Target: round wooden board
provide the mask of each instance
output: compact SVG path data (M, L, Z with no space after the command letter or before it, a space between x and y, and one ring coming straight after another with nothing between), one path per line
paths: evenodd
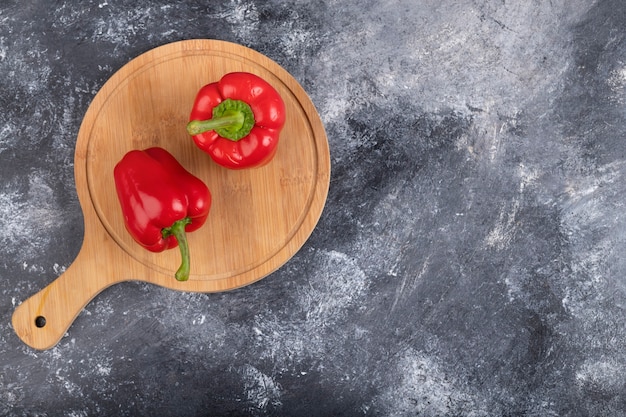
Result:
M188 235L192 261L190 280L199 282L194 289L201 291L225 290L251 283L273 271L290 259L308 238L321 214L328 190L330 163L327 140L319 117L305 92L286 71L262 55L240 45L212 40L192 40L162 46L142 55L125 66L106 83L88 110L78 137L79 144L87 146L87 182L90 199L103 225L116 242L134 259L167 277L132 277L136 279L157 280L160 285L182 289L187 286L171 279L181 260L177 249L155 254L145 250L134 241L125 229L112 175L114 165L130 150L158 146L165 148L176 157L186 169L203 180L211 190L213 202L207 223L199 230ZM205 84L219 80L225 73L243 70L259 75L275 87L284 99L287 111L286 124L281 134L277 152L272 162L260 168L243 170L229 170L215 164L208 155L197 148L185 129L196 93Z
M48 286L18 306L12 320L16 333L27 345L44 350L57 343L83 307L104 288L121 281L139 280L182 291L210 292L230 290L259 280L282 266L301 248L317 224L327 198L330 176L330 158L327 139L321 120L305 91L288 72L265 56L241 45L215 40L188 40L165 45L144 53L121 68L101 88L87 110L78 135L75 157L75 176L77 192L84 215L85 233L83 245L76 259L64 273ZM173 276L181 260L178 248L159 253L149 252L136 243L126 231L114 184L113 168L127 151L159 146L171 152L186 169L204 181L212 192L213 203L208 219L202 228L188 235L191 258L191 274L189 281L179 282ZM260 168L233 171L219 166L197 147L185 129L197 91L204 85L219 80L225 73L243 70L259 75L279 91L286 105L286 121L274 160Z

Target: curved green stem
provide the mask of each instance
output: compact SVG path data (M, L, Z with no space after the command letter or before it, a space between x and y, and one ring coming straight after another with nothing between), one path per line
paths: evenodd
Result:
M179 281L185 281L189 279L190 269L190 257L188 244L185 231L185 226L191 223L191 219L187 217L174 223L171 227L162 229L162 234L165 239L166 238L172 235L177 239L181 255L181 264L174 277Z
M212 130L216 130L222 128L242 128L244 117L242 113L236 113L220 117L204 120L194 120L189 122L187 126L187 131L192 136Z
M237 141L248 135L254 126L255 120L252 110L248 104L240 100L225 99L213 109L212 118L207 120L192 120L187 125L187 130L190 135L194 136L212 130L222 137L230 140Z

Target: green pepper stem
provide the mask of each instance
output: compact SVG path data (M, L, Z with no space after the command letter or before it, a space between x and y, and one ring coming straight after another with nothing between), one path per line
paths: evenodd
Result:
M207 120L192 120L187 125L187 130L190 135L194 136L209 131L213 130L220 136L233 141L237 141L248 135L254 126L255 120L253 112L249 105L241 100L226 99L212 109L212 118Z
M194 120L188 123L187 128L188 133L193 136L194 135L200 134L205 132L222 128L227 128L231 127L236 128L237 126L241 127L243 124L244 117L242 113L238 112L238 113L228 115L205 120Z
M185 227L191 223L191 219L187 217L185 218L174 222L171 227L163 229L162 234L164 238L173 235L177 240L181 255L181 264L174 277L179 281L186 281L189 279L190 269L190 259L189 248L186 236Z

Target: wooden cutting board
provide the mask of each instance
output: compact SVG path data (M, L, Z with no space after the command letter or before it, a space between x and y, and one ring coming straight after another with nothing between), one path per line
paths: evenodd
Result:
M180 291L213 292L229 290L255 282L279 268L297 252L309 237L321 215L329 189L330 163L328 144L323 125L311 101L303 89L289 73L265 56L241 45L215 40L188 40L165 45L144 53L124 66L108 80L95 97L84 117L78 136L75 155L75 178L78 197L84 214L85 230L84 242L76 259L64 273L44 289L19 305L13 315L13 329L27 345L37 349L49 349L57 343L86 304L102 290L115 283L131 280L143 281ZM188 282L175 281L174 274L180 263L178 248L155 254L143 249L127 233L115 191L113 167L127 151L159 145L172 153L186 169L203 180L211 190L213 202L207 223L200 229L188 235L191 258L191 274ZM270 164L260 168L234 171L220 167L196 147L185 128L196 93L205 84L219 80L224 74L235 71L247 71L261 76L276 88L285 101L287 115L276 155Z

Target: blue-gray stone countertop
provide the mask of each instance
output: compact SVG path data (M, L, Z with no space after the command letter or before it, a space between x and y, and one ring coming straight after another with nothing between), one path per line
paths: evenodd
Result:
M620 0L561 0L529 1L479 0L345 0L87 1L1 0L0 19L0 416L626 416L626 91L626 5ZM75 190L73 160L78 129L91 100L110 76L138 54L167 43L196 37L236 42L265 54L289 71L308 92L327 130L332 166L329 196L319 224L303 248L279 270L253 285L219 294L182 293L132 281L109 287L85 307L58 346L43 352L24 345L12 329L11 317L15 307L58 277L74 261L83 240L83 218Z

